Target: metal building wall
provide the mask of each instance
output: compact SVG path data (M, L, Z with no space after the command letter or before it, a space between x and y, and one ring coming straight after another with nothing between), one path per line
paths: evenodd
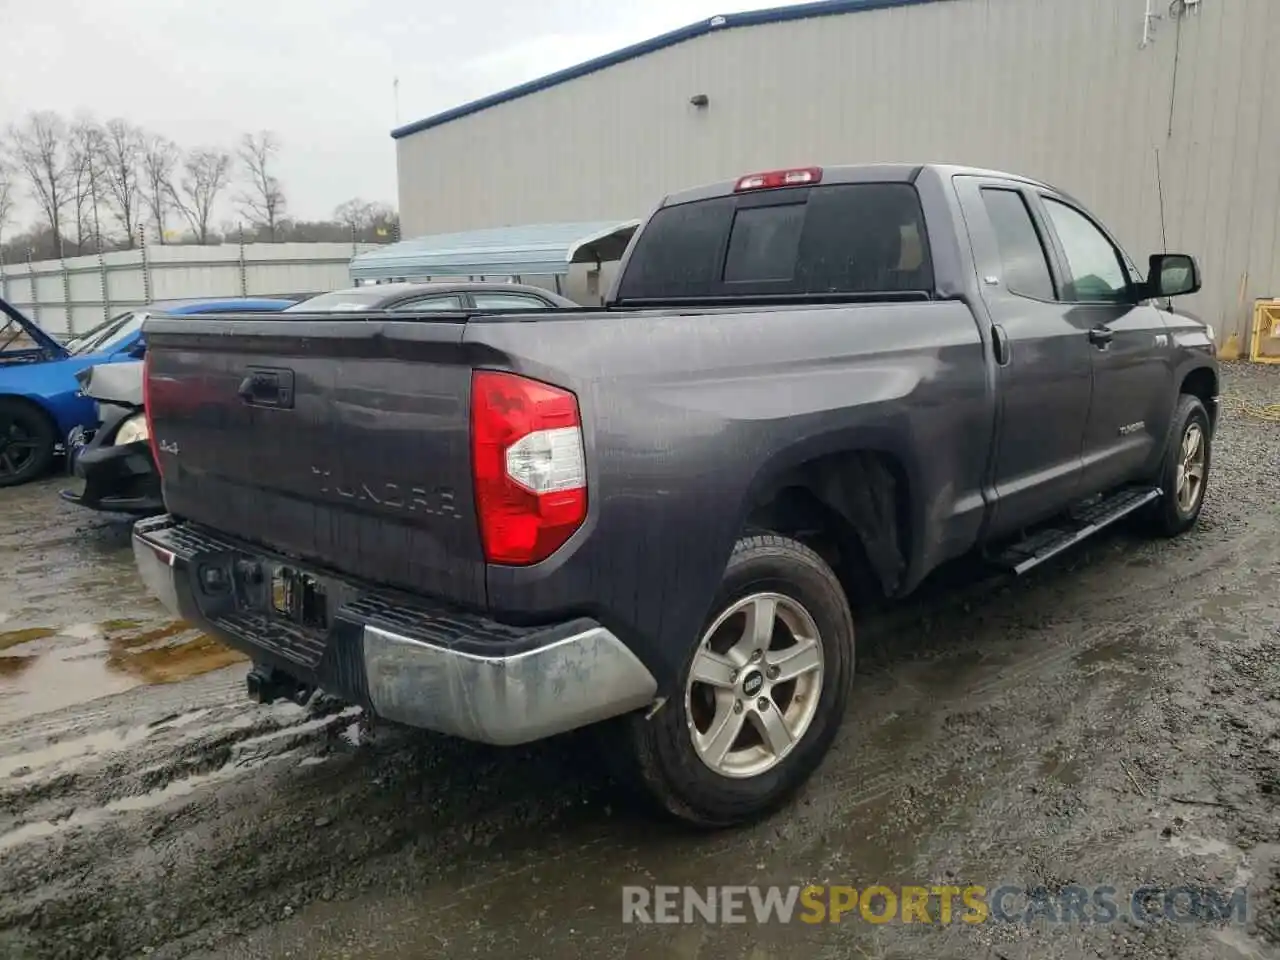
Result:
M1280 0L1202 0L1179 19L1170 0L1149 0L1159 18L1151 42L1142 47L1147 0L938 0L934 2L727 30L701 37L398 140L400 206L405 235L506 224L643 215L665 191L788 164L937 160L1002 168L1042 178L1072 192L1107 221L1139 264L1163 245L1155 158L1159 152L1169 248L1197 253L1205 270L1205 291L1185 305L1219 326L1219 337L1244 332L1252 298L1280 294L1276 228L1280 203L1280 97L1268 90L1267 55L1280 41ZM710 99L702 110L688 103L699 92Z

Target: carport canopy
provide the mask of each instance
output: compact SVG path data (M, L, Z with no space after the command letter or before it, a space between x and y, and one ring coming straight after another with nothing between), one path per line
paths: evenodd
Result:
M573 263L598 263L620 259L640 220L575 222L501 227L426 236L405 240L354 256L349 267L353 281L410 280L451 277L565 276Z

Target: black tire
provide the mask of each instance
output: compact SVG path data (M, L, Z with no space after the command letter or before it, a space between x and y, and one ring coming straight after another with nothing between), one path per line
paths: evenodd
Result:
M53 424L41 409L27 401L14 398L0 398L0 487L16 486L39 478L47 473L54 455L57 438Z
M639 713L622 718L612 742L622 751L612 759L624 763L624 779L639 786L667 813L700 827L724 827L759 819L779 807L810 777L828 751L846 712L855 663L854 627L847 599L834 573L814 551L793 540L773 534L754 534L736 542L703 633L737 602L760 593L778 594L802 607L817 628L822 655L817 706L807 727L773 766L754 776L727 776L711 768L694 747L685 695L691 670L702 645L702 634L693 641L675 693L650 719ZM779 701L788 696L785 683L778 683ZM744 689L749 666L742 670ZM749 704L754 694L743 694Z
M1209 417L1201 400L1194 395L1182 394L1178 399L1165 444L1165 452L1156 482L1163 492L1145 513L1147 531L1156 536L1167 537L1177 536L1194 526L1201 512L1208 483L1212 458L1212 433ZM1203 475L1198 490L1189 504L1180 503L1178 478L1184 440L1193 426L1198 427L1204 448Z

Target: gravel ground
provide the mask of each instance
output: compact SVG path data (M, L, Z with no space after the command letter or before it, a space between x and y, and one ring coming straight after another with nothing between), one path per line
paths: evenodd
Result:
M1210 492L1200 526L1175 542L1149 542L1116 530L1015 583L947 570L909 603L860 625L861 671L846 728L818 775L792 807L754 828L706 836L652 820L606 779L580 736L505 752L368 722L357 711L332 702L256 707L243 699L239 658L171 619L145 595L133 572L126 527L58 502L55 481L0 494L6 577L0 588L0 956L19 958L403 958L477 956L744 958L807 957L929 958L1250 958L1280 956L1280 430L1232 402L1218 435ZM1246 922L898 924L637 926L621 923L622 885L809 884L971 884L1022 889L1113 886L1121 903L1140 885L1247 887ZM1225 393L1248 404L1280 404L1280 370L1229 365Z

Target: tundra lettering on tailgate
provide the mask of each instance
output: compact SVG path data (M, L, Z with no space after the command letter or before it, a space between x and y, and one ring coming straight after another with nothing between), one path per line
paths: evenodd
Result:
M348 486L330 482L331 470L311 466L312 475L320 481L318 492L322 494L335 494L344 499L373 503L380 506L458 519L462 518L455 505L455 494L451 488L440 487L430 490L424 487L414 487L404 488L394 483L364 483Z

